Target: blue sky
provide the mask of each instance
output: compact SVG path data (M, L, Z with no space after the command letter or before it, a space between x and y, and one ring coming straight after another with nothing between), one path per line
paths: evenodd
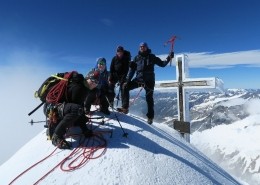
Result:
M116 46L122 45L131 52L133 57L137 54L139 43L143 41L147 42L154 54L165 58L170 49L170 45L162 45L175 34L180 38L175 41L174 50L176 54L186 53L190 59L190 77L209 77L216 76L223 80L226 88L260 88L260 84L257 80L260 76L259 70L260 56L260 13L259 9L260 5L259 0L200 0L196 1L190 0L170 0L152 1L146 0L138 1L134 0L128 1L109 0L111 1L63 0L0 0L0 66L23 65L43 66L50 69L50 73L63 71L74 70L85 73L95 65L96 58L105 57L109 64L115 53ZM176 79L175 74L175 67L162 68L156 68L156 80Z

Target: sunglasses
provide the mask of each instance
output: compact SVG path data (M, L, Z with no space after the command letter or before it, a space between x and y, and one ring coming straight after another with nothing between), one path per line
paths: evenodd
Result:
M97 84L98 84L98 80L94 79L90 79L91 82Z
M97 64L101 65L105 65L105 63L104 62L100 62Z

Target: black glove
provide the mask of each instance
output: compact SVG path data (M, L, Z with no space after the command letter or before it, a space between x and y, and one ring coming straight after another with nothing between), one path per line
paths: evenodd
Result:
M173 58L174 58L174 52L170 52L166 59L167 63L168 62Z

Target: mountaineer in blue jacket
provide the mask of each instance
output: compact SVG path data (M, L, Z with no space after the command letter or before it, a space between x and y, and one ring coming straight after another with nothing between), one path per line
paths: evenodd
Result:
M152 53L148 46L146 42L142 42L139 47L139 51L137 55L130 64L130 69L126 78L126 83L124 84L123 91L122 108L118 108L118 111L126 114L128 113L129 105L129 91L139 87L143 87L145 89L146 93L146 98L147 106L148 110L146 115L148 119L147 120L148 125L153 123L154 115L154 103L153 94L155 83L155 79L154 66L155 64L161 67L165 67L170 61L174 57L174 53L172 52L168 55L165 61L163 61L158 57L157 57L153 54ZM135 75L135 79L132 79L134 76Z
M90 112L91 105L94 104L98 104L100 107L100 111L108 116L110 113L109 109L108 111L109 103L107 98L109 93L108 88L108 73L106 65L106 59L102 57L100 58L98 58L97 61L96 65L94 69L91 70L96 71L98 71L100 75L99 74L99 79L97 87L90 91L85 101L85 110L87 114Z

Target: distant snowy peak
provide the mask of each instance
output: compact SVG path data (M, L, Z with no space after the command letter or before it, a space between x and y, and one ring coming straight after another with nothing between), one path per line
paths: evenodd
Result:
M191 121L197 123L192 125L192 132L199 129L200 131L211 128L216 125L223 124L229 124L233 122L244 118L249 115L247 110L245 110L247 107L247 102L252 99L260 99L260 90L248 89L227 89L224 94L220 93L212 92L189 92L190 117ZM170 119L168 118L176 119L178 114L177 103L177 93L173 91L156 90L154 93L155 111L155 120L159 122L166 122L165 118ZM136 99L130 110L134 114L138 115L145 118L147 110L145 105L146 103L144 92ZM135 94L131 95L135 98ZM169 125L173 125L170 122Z
M260 150L259 143L255 141L260 141L260 114L256 114L254 115L250 115L244 119L235 122L229 125L220 125L211 129L206 130L202 132L195 132L192 136L192 143L208 156L215 161L224 168L231 173L244 180L250 184L260 184Z
M189 92L190 117L192 137L191 142L212 159L236 176L245 180L250 184L260 184L260 158L259 153L260 149L258 141L260 140L259 136L260 130L260 89L227 89L224 94L211 92ZM173 119L177 119L178 112L177 107L177 96L176 91L156 91L154 92L155 110L155 120L166 124L173 128ZM141 95L130 110L132 112L143 117L146 117L145 95Z

